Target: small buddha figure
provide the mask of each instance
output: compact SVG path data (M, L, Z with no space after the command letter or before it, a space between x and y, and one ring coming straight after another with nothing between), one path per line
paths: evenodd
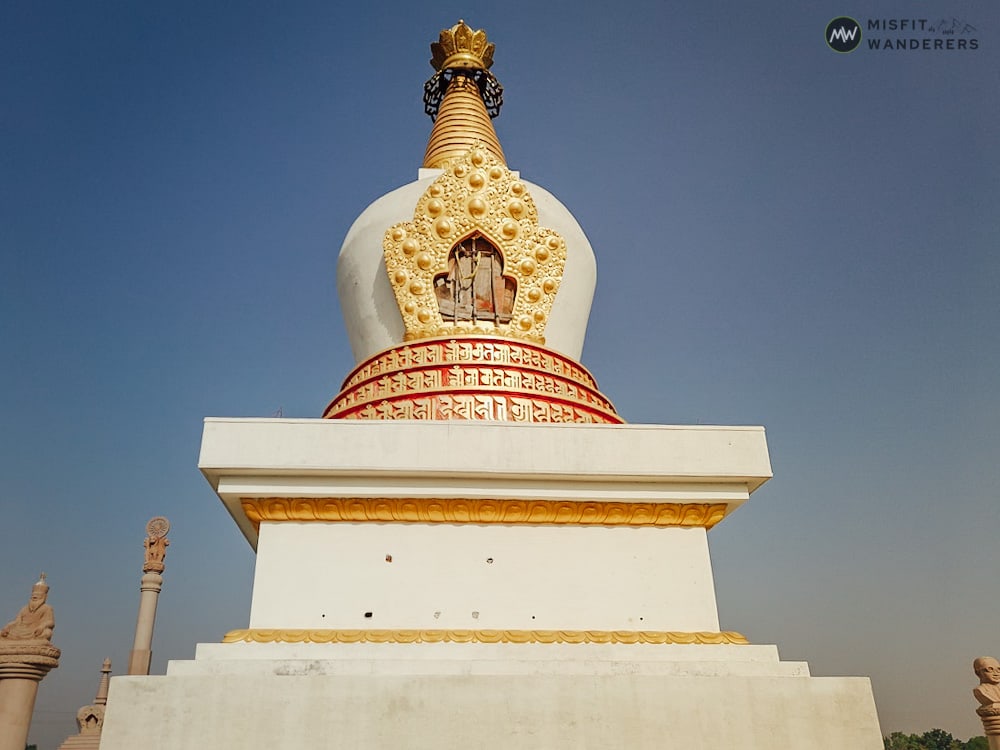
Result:
M502 275L503 260L499 250L482 236L474 235L458 244L449 255L447 273L438 275L435 279L435 292L442 319L447 322L467 321L509 324L513 304L516 284L513 279Z
M20 610L15 618L0 630L0 638L9 641L50 641L55 624L54 614L51 606L46 603L47 593L49 588L45 581L45 574L42 573L38 582L34 584L28 604Z

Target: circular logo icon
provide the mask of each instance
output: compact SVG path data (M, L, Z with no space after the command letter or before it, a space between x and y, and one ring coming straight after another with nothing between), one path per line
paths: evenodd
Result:
M841 53L848 53L854 51L860 44L862 35L860 23L849 17L838 17L829 22L826 28L825 36L828 46L835 51Z

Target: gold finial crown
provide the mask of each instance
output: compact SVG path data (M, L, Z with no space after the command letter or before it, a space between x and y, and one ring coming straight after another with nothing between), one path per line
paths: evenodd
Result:
M449 69L476 69L487 70L492 66L495 45L488 41L485 29L474 30L460 19L458 23L449 29L442 30L439 35L439 41L431 44L432 58L430 63L438 71Z

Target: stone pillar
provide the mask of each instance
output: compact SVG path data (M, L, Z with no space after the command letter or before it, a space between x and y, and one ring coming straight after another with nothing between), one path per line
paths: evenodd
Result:
M979 657L973 661L973 668L976 675L980 680L980 685L973 690L974 695L980 704L976 711L982 722L984 731L988 741L990 750L1000 750L1000 661L992 657Z
M168 520L162 517L155 517L149 521L146 528L147 536L144 542L145 551L144 574L141 580L139 609L133 647L130 653L128 669L128 675L148 675L151 659L151 650L158 597L162 587L165 554L169 541L166 537L170 527Z
M102 729L104 721L105 707L107 700L111 667L111 659L105 659L101 669L102 674L96 696L93 704L81 707L77 713L78 734L70 736L60 745L58 750L99 750Z
M33 587L29 603L0 632L0 750L25 750L39 683L50 670L57 667L60 650L52 645L50 640L55 623L52 608L46 602L48 588L44 573Z
M989 750L1000 750L1000 703L995 703L991 705L982 705L976 710L982 722L984 731L988 742Z

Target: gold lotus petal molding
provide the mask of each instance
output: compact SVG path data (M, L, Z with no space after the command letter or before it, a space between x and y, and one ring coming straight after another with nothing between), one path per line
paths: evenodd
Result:
M750 642L742 634L732 631L703 631L695 632L673 631L485 630L427 630L411 629L389 630L279 629L242 629L228 632L223 638L222 643L337 643L341 644L364 643L514 643L518 644L537 643L553 644L558 643L585 644L716 645L723 644L746 645Z
M711 528L725 517L727 504L524 500L393 498L273 498L241 498L241 505L245 514L258 530L261 522L384 522L423 523L527 524L681 527L696 527Z
M536 206L524 183L480 143L454 162L429 186L417 203L412 221L399 223L386 230L383 242L385 265L404 324L406 341L459 334L500 335L545 344L544 332L563 274L568 250L564 238L553 230L539 226ZM498 249L503 259L503 275L515 279L516 290L509 324L484 321L445 321L440 312L434 286L435 278L448 273L449 253L461 241L479 234Z

